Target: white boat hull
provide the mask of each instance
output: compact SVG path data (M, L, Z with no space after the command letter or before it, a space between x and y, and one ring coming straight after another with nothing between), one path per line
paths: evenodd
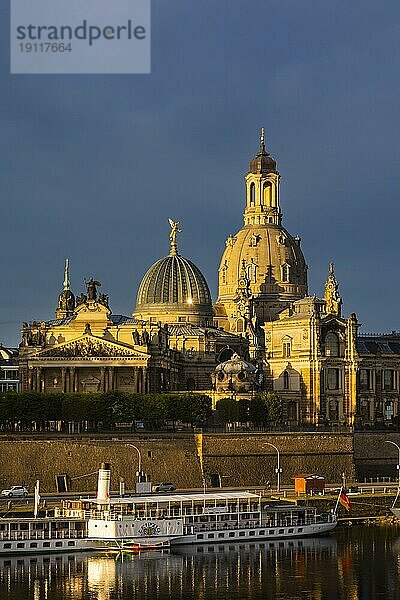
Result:
M273 539L280 539L303 538L307 536L315 536L327 533L334 529L337 523L335 522L310 524L299 527L278 527L274 528L262 527L240 529L212 530L179 536L167 537L161 538L157 536L145 537L132 537L124 539L112 540L103 543L105 548L121 549L134 551L151 548L156 549L160 549L170 546L203 544L237 542L243 542Z

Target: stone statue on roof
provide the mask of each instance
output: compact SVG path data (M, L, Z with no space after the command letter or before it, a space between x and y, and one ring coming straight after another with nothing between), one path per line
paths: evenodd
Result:
M87 287L87 296L88 300L96 301L97 297L97 287L101 286L101 282L94 280L92 276L87 282L86 277L84 280Z
M169 223L171 228L170 235L170 246L171 246L170 250L171 254L176 254L177 252L177 244L176 237L177 239L177 234L183 232L180 228L180 221L173 221L170 217L169 219Z

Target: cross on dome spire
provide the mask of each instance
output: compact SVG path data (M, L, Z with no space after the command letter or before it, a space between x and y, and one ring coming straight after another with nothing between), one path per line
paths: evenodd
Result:
M260 146L261 148L265 148L265 129L263 126L261 129L260 142Z

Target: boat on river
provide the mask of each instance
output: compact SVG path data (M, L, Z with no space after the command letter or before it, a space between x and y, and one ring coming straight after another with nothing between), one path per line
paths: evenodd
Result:
M16 553L82 550L119 550L140 551L144 549L162 549L180 545L203 544L299 538L327 533L337 525L336 512L322 513L315 507L299 506L294 503L263 500L262 496L249 491L224 491L196 493L151 493L110 499L110 468L107 463L100 467L97 497L63 502L61 506L56 508L52 517L32 519L0 519L0 553Z

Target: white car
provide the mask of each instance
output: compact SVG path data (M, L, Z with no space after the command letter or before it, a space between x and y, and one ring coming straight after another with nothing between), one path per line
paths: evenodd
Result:
M2 490L1 493L2 496L13 497L27 497L28 495L28 490L26 487L22 486L12 486L11 488Z

